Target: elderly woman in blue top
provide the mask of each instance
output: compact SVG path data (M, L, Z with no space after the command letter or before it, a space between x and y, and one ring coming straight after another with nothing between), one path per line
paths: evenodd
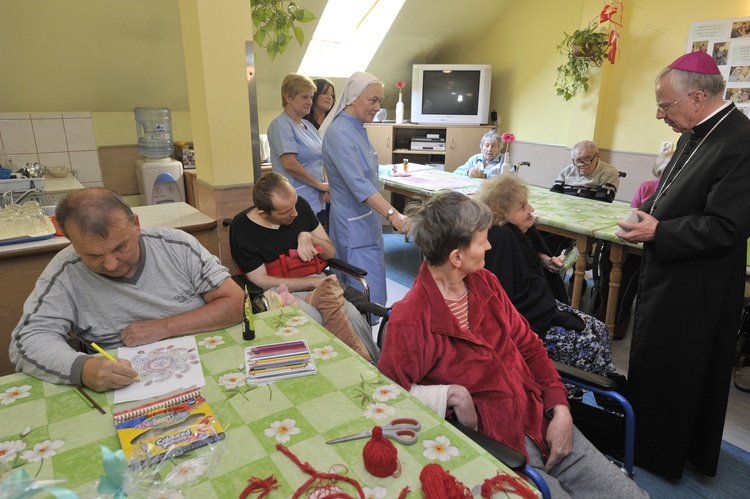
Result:
M322 141L315 127L308 121L302 118L310 112L316 87L310 78L302 75L291 73L284 78L281 89L283 112L272 121L267 132L271 153L272 170L286 177L299 195L307 201L320 220L324 220L325 203L329 202L329 190L323 166Z
M366 270L371 294L371 301L383 304L387 303L381 217L385 217L398 232L403 232L406 218L400 213L379 193L378 174L378 156L368 138L364 123L371 123L380 108L383 97L383 83L368 73L356 72L348 80L339 99L319 130L323 137L323 156L329 180L331 193L331 208L329 233L337 251L337 257ZM347 284L358 286L353 280L348 280Z
M488 131L482 138L479 145L481 152L470 157L465 164L457 168L453 173L459 175L465 175L474 178L489 178L503 173L501 169L502 160L500 151L502 146L501 136L494 131Z

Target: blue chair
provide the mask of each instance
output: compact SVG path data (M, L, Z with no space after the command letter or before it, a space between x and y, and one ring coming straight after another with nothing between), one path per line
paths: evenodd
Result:
M621 462L621 468L628 477L633 478L635 416L632 406L624 396L617 391L618 386L615 380L557 362L554 363L563 381L592 392L612 401L620 407L621 412L615 413L586 405L582 402L571 401L571 410L575 424L582 433L602 452L612 458ZM619 442L614 440L621 438Z

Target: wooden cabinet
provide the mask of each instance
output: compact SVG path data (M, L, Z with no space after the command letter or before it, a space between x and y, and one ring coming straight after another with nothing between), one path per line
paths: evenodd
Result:
M380 164L390 164L400 162L404 159L418 163L443 165L446 171L452 171L464 163L471 156L479 152L479 144L482 137L485 133L493 129L492 125L451 125L436 125L392 124L374 123L365 125L369 139L377 152ZM410 148L412 139L416 137L424 137L428 134L436 134L445 139L446 146L445 151L432 151L414 150Z
M366 125L369 140L377 152L381 164L393 163L392 159L393 143L393 127L388 125L382 126L372 126Z

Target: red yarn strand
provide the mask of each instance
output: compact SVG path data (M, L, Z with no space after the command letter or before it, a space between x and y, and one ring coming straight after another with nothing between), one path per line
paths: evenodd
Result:
M281 488L273 474L265 479L261 479L253 476L248 481L249 485L242 492L239 496L239 499L245 499L250 493L260 489L261 491L257 499L261 499L270 493L274 489Z
M499 492L514 493L525 499L536 499L536 495L522 479L499 472L496 476L490 479L485 480L481 488L481 497L485 499L490 499L494 493Z
M282 444L277 444L276 448L286 456L300 468L304 472L312 476L305 483L296 490L293 499L299 498L308 488L312 487L314 483L319 482L313 488L317 490L329 488L339 480L350 484L356 489L360 499L365 499L364 493L359 483L352 478L335 473L325 473L317 471L313 466L308 463L303 463L286 447ZM348 499L350 498L349 494L334 492L334 495L330 495L325 497Z

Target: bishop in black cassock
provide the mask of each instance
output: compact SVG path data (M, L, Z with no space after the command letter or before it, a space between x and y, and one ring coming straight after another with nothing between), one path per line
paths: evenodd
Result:
M750 233L750 120L731 103L723 100L724 81L713 59L705 53L695 52L680 57L659 75L656 87L657 117L681 134L674 155L663 176L655 194L642 205L638 214L642 220L637 224L621 223L623 239L633 242L644 242L629 368L629 396L636 415L636 464L649 468L668 478L680 478L686 461L691 461L702 474L716 476L731 377L733 355L743 300L746 260L746 243Z

